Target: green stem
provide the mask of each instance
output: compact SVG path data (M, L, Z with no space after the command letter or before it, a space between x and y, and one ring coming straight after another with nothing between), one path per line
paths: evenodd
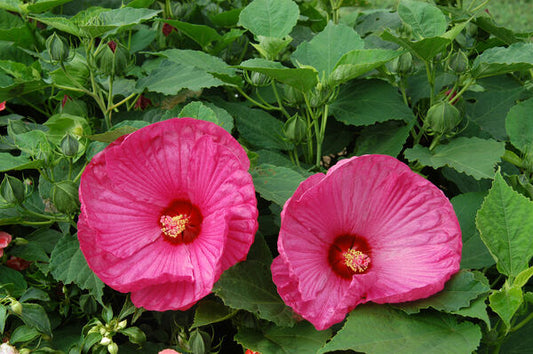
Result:
M34 216L46 219L48 219L54 222L58 220L62 220L65 218L58 218L57 216L44 214L33 211L23 206L22 209L23 207L24 212L25 212Z
M505 150L504 154L502 157L503 160L513 164L514 165L520 168L523 168L523 163L522 159L513 152L508 150Z
M43 110L37 106L33 104L22 96L17 97L26 103L26 104L42 114L46 116L47 116L51 115L47 112Z
M523 320L511 329L510 328L510 332L513 332L518 330L524 326L530 321L533 319L533 312L532 312Z
M69 164L68 171L68 177L69 181L71 179L73 166L73 162L71 157L69 157L68 160Z
M434 72L433 72L431 63L428 61L424 61L428 82L430 86L430 108L433 104L434 100L435 89Z
M129 100L137 95L136 93L132 93L132 94L125 98L119 102L115 104L108 108L108 110L114 110L116 108L129 101ZM129 111L129 106L128 109Z
M291 117L285 109L280 98L279 94L277 90L275 81L272 81L272 85L273 91L277 101L278 105L278 106L287 119L288 119Z
M466 84L462 87L460 91L456 93L456 94L450 101L449 99L450 104L454 104L462 95L475 81L473 80L468 80ZM454 87L450 93L450 95L453 94L453 90L455 90L455 85Z
M113 106L113 75L109 75L108 80L109 86L108 90L107 105L106 113L105 117L108 131L112 126L111 118L112 114L112 110L113 109L109 108Z
M439 134L434 137L430 145L429 150L431 151L435 150L434 149L439 143L442 137L442 134Z
M281 110L277 107L276 107L269 105L268 107L264 105L252 98L243 91L240 87L236 87L237 91L244 97L252 103L261 108L267 110Z

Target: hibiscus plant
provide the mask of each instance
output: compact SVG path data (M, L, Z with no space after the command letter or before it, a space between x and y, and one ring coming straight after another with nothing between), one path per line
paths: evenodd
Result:
M398 0L392 9L374 9L365 0L211 0L195 1L147 0L0 0L0 219L0 353L161 353L325 353L329 352L400 353L529 352L533 346L533 266L533 32L519 32L496 23L487 7L489 0Z

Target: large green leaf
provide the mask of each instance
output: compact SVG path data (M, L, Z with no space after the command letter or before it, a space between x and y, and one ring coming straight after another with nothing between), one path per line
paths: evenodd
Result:
M299 16L299 9L297 4L291 0L254 0L240 12L239 19L239 24L247 29L256 36L272 37L281 38L287 36L296 24Z
M256 329L241 327L235 337L235 340L245 348L262 353L269 354L306 353L316 353L325 343L331 335L331 330L317 331L309 322L300 322L291 328L287 328L270 325L261 327L260 329Z
M471 268L478 269L491 266L495 263L487 248L481 239L479 232L476 227L475 223L475 219L477 212L480 208L486 194L481 192L472 192L461 194L450 199L453 206L461 227L463 245L461 259L461 269L467 269Z
M51 9L57 6L59 6L69 2L73 0L38 0L34 2L27 4L27 10L32 13L41 13Z
M285 167L276 166L268 164L262 164L251 170L251 171L256 191L265 199L272 201L281 206L283 206L286 200L291 197L298 186L305 178L299 173L289 168Z
M355 152L357 155L372 154L384 154L396 157L399 155L409 135L411 126L399 121L388 121L370 126L364 127L356 140L356 147Z
M4 10L0 10L0 40L6 41L10 41L14 42L23 47L30 47L34 44L34 39L31 31L29 26L26 25L19 15L12 14Z
M515 43L507 47L497 47L488 49L476 58L473 63L471 72L472 76L479 79L485 77L499 75L515 71L526 70L533 68L533 43L521 43Z
M447 23L445 15L435 6L425 2L409 0L401 0L398 6L398 13L403 22L409 26L412 30L413 35L419 39L438 36L443 34L446 31Z
M7 60L0 60L0 103L14 97L19 97L28 93L44 88L48 86L42 79L38 71L34 68L18 62Z
M151 72L148 76L140 79L137 83L137 92L141 92L145 89L154 92L158 92L167 95L176 95L183 89L187 89L195 91L205 88L224 85L224 82L216 78L204 70L191 66L187 66L166 60L161 63L159 67Z
M94 38L108 34L112 34L129 29L140 23L151 19L161 12L160 10L155 10L144 8L122 7L123 8L114 9L107 11L103 11L93 18L82 24L79 25L84 34Z
M66 235L59 240L51 254L50 266L50 270L55 279L66 284L74 283L82 289L86 289L90 291L100 303L102 300L104 284L92 271L87 264L86 260L81 250L77 239L69 235Z
M12 296L17 298L23 294L27 287L27 283L23 275L19 272L10 268L0 265L0 294L6 293Z
M222 303L211 300L203 300L197 305L194 315L194 322L190 329L223 321L230 318L236 314L237 310L229 308Z
M318 81L318 76L316 70L312 68L289 68L282 65L281 63L259 58L255 58L242 62L239 66L239 68L261 73L271 77L279 82L284 83L301 91L308 91L315 87Z
M496 261L499 272L508 276L514 277L527 268L533 254L533 210L533 202L512 189L504 180L500 173L497 173L490 191L476 217L476 224L481 233L481 237Z
M198 119L212 122L222 127L226 130L231 133L233 126L233 118L223 109L210 104L207 105L202 102L196 101L188 104L182 109L178 115L178 117L192 117Z
M508 113L506 119L506 130L512 144L523 152L529 152L533 151L533 120L531 114L533 111L533 98L531 98L526 101L521 102L511 108Z
M480 80L477 82L485 89L481 92L465 92L464 96L466 103L466 112L469 119L479 125L482 131L488 132L495 138L501 140L506 140L505 118L510 108L515 105L517 100L521 98L525 91L524 86L511 77L503 76L492 77Z
M490 305L491 309L499 315L508 328L512 325L510 324L511 320L522 304L523 302L523 295L522 290L519 286L514 286L508 287L506 283L502 289L493 292L489 297Z
M213 290L224 302L228 306L235 309L243 309L253 313L259 317L276 323L281 326L292 326L295 322L295 316L291 309L287 307L278 294L276 286L273 282L269 267L261 262L253 260L249 260L240 263L225 271L215 285Z
M474 273L467 271L461 271L453 276L446 284L442 291L428 298L401 304L396 306L410 314L419 312L423 309L430 308L450 313L463 308L469 307L471 302L480 296L489 292L490 288L486 279L481 273Z
M477 179L486 178L492 178L494 174L494 167L498 163L505 150L505 143L496 141L483 139L475 137L469 138L462 137L451 140L447 145L440 145L435 148L433 152L427 148L419 145L405 151L404 154L409 161L417 161L426 166L430 166L436 169L446 165L460 172L463 172Z
M199 45L203 48L207 48L207 46L213 42L218 41L222 38L215 29L209 26L189 23L177 20L173 20L165 19L164 22L170 24L178 29L188 37L195 41Z
M480 327L468 321L458 323L455 317L441 313L427 312L415 315L408 315L399 310L395 310L383 305L365 305L358 307L350 313L344 326L320 352L323 353L336 350L347 350L351 349L356 351L377 354L389 354L394 347L394 353L471 353L478 347L481 337Z
M351 28L345 25L339 24L337 25L330 22L323 31L316 35L311 41L301 43L291 57L292 62L298 67L301 65L309 65L317 70L320 80L328 78L335 68L339 60L347 53L353 50L360 49L364 49L364 42L358 34Z
M462 308L456 311L453 311L452 314L459 315L465 317L475 318L483 320L487 325L487 326L490 331L491 325L489 316L487 310L487 306L486 301L488 297L488 294L478 298L471 302L470 307Z
M329 78L329 83L335 86L358 77L376 68L401 55L402 51L398 51L383 49L370 49L366 50L360 49L356 49L345 54L337 63Z
M352 82L342 87L336 100L330 106L330 110L333 116L338 120L348 125L363 126L369 125L390 120L403 120L407 122L414 120L414 116L411 110L403 101L396 88L381 80L362 80Z
M14 170L35 169L41 167L42 161L35 160L31 160L29 156L24 155L14 156L9 153L5 152L0 152L0 172L4 172Z
M44 333L51 337L52 333L50 321L46 312L42 306L38 304L30 303L22 303L22 312L19 317L22 319L25 324L38 330L39 332Z

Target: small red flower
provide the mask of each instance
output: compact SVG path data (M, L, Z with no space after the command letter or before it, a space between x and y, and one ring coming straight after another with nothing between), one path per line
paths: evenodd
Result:
M63 109L68 100L72 100L73 99L69 96L65 94L62 100L62 107Z
M4 102L0 102L0 111L4 110L6 106L5 103L6 105L6 101L2 101Z
M253 351L249 349L247 349L245 353L246 354L262 354L259 352Z
M3 255L3 249L6 248L11 241L12 239L11 235L5 232L1 231L0 234L0 257L4 256Z
M9 260L6 261L6 264L8 267L18 271L21 271L27 269L31 264L31 262L18 257L11 256Z
M173 26L167 23L166 23L163 25L162 32L166 38L172 31L176 30L177 29Z
M152 105L152 101L148 98L147 98L142 95L140 95L136 102L134 106L134 109L139 110L144 110L150 106Z
M110 49L111 49L113 53L115 53L117 45L117 43L111 40L111 41L108 42L108 45Z

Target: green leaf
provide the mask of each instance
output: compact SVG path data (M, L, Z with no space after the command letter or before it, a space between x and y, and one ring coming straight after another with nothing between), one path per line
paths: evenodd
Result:
M42 81L40 74L34 67L8 60L0 60L0 102L5 101L11 98L19 97L34 91L42 89L49 85Z
M514 43L507 47L497 47L488 49L476 58L473 63L471 71L471 75L477 79L485 77L499 75L516 71L527 70L533 68L533 43L521 43Z
M531 119L531 112L533 112L533 97L523 102L518 103L510 109L507 115L505 124L506 126L506 130L512 144L523 152L529 152L533 151L533 119Z
M389 121L365 127L361 131L361 132L356 141L356 147L355 151L356 155L373 154L384 154L397 157L401 151L409 135L411 129L411 125L406 125L398 121Z
M298 186L305 178L299 173L289 168L271 165L269 164L262 164L251 170L251 173L256 191L265 199L272 201L281 206L283 206L287 199L290 198Z
M523 296L522 289L516 286L508 287L504 285L502 289L493 292L489 297L490 305L491 309L499 315L508 328L511 326L510 322L514 315L519 309L523 302Z
M290 58L297 68L303 65L308 65L316 69L320 80L327 79L335 68L339 60L347 53L353 50L360 49L364 49L364 42L358 34L351 28L345 25L339 24L334 24L330 22L323 31L316 35L311 41L301 43Z
M478 347L481 337L480 327L468 321L458 323L454 316L441 313L427 312L415 315L407 315L401 311L395 310L383 305L372 305L360 306L350 313L343 328L322 349L320 353L337 350L351 350L376 354L384 353L390 353L393 347L395 353L471 353Z
M212 122L222 127L231 133L233 126L233 118L224 110L213 105L209 106L202 102L196 101L188 104L182 109L178 115L178 117L190 117L195 118L201 120ZM218 108L219 115L211 107Z
M1 0L0 3L0 8L3 9L14 12L21 13L21 14L26 12L25 5L22 0Z
M490 288L485 278L484 280L477 279L474 273L467 271L461 271L453 276L445 285L444 289L440 292L428 298L396 305L395 306L410 314L420 312L421 309L433 308L437 310L450 313L469 306L472 301L480 296L489 292Z
M268 266L258 261L250 260L238 264L225 271L213 288L214 293L222 299L226 305L232 308L246 310L255 314L260 318L274 322L281 326L292 326L295 322L294 314L290 308L285 305L282 299L278 295L276 286L273 282L270 270Z
M413 120L414 116L411 110L403 101L396 88L381 80L365 80L361 81L354 81L342 87L336 100L330 106L330 110L336 119L348 125L365 126L390 120L402 120L409 122Z
M465 317L475 318L483 320L487 325L487 327L490 331L491 325L489 316L487 312L487 304L485 303L488 297L488 294L478 298L471 302L470 306L465 308L460 309L456 311L452 311L451 314L459 315Z
M291 0L254 0L242 10L239 16L239 24L250 31L256 36L274 37L281 38L288 35L296 24L299 16L299 9L297 4Z
M271 325L269 326L263 326L259 329L255 329L243 327L239 328L238 332L235 336L235 340L245 348L262 353L274 354L301 353L316 353L325 343L331 335L331 330L317 331L309 322L300 322L291 328L280 327Z
M42 306L37 304L31 303L22 303L22 312L19 317L22 319L25 324L36 329L38 331L42 333L46 334L51 337L52 335L51 326L50 321L46 312Z
M282 65L281 63L259 58L255 58L243 62L237 67L251 71L262 73L280 82L293 87L301 91L308 91L315 87L318 81L318 75L315 69L311 68L289 68Z
M510 333L506 336L505 341L501 347L500 353L511 354L522 354L530 352L533 345L533 336L530 334L533 333L533 321L529 321L529 322L519 329Z
M432 153L428 148L417 145L410 149L407 149L404 153L405 157L410 161L417 161L426 166L430 166L436 169L446 165L460 172L466 173L476 179L487 178L491 178L494 174L494 167L499 161L504 152L505 146L503 142L482 139L475 137L470 138L462 137L451 140L447 145L438 145Z
M194 24L176 20L165 19L164 22L179 29L183 33L188 37L194 41L203 48L207 48L207 46L213 42L221 40L222 38L214 28L204 25Z
M123 126L116 129L103 133L91 135L87 136L87 138L93 141L97 141L106 143L110 143L114 141L120 137L134 132L138 130L139 129L134 127L128 126Z
M505 118L511 108L515 105L517 100L521 98L525 91L524 86L518 82L513 77L503 76L498 76L479 80L478 82L485 90L481 92L465 92L464 97L466 104L466 112L469 119L478 124L482 131L489 132L494 138L505 141L507 137L505 123Z
M146 342L146 337L145 333L139 328L137 327L129 327L119 331L119 333L126 335L131 343L142 345Z
M294 146L285 140L282 129L284 123L275 118L267 112L259 109L252 109L241 104L216 102L229 112L235 119L237 129L240 133L240 137L253 147L277 150L291 150Z
M34 328L27 325L21 325L23 326L16 327L10 337L9 342L13 344L30 341L40 335L39 331L38 331Z
M3 10L0 10L0 40L13 42L23 47L30 47L33 45L34 41L31 30L18 15L13 14Z
M75 136L79 137L91 134L91 130L86 118L63 113L52 115L45 123L43 124L49 128L47 135L52 143L59 144L65 135L69 133Z
M403 22L411 27L414 36L420 38L434 37L441 35L446 31L447 23L445 15L435 6L425 2L408 0L401 0L398 6L398 13Z
M531 236L533 232L533 202L512 189L504 180L500 173L497 173L490 191L476 217L476 223L483 241L487 246L497 264L498 271L513 278L529 267L528 263L533 255L533 244Z
M477 212L480 208L487 193L475 192L461 194L452 198L451 202L460 224L461 228L463 245L461 259L461 269L478 269L491 266L495 263L487 248L481 239L479 232L476 227L475 220Z
M237 312L237 310L232 309L218 302L210 300L202 300L196 308L194 316L194 321L191 327L191 329L223 321L228 319L234 316Z
M0 172L4 172L12 170L16 170L35 169L41 167L42 163L41 161L35 161L31 160L28 156L24 155L14 156L9 153L5 152L0 152Z
M485 16L480 16L475 19L475 24L482 29L487 32L493 35L497 38L508 44L516 43L522 40L516 36L514 32L510 29L506 27L497 25L491 17Z
M140 23L151 19L159 14L162 10L155 10L144 8L124 7L101 12L90 20L85 23L80 25L81 30L88 36L93 38L105 36L129 29Z
M328 82L334 86L336 86L358 77L384 64L401 55L401 51L390 50L386 49L357 49L349 52L342 56L335 66L334 70L329 77Z
M28 4L27 8L29 12L34 13L41 13L51 9L57 6L59 6L72 1L73 0L38 0L36 1Z
M5 324L8 316L9 316L6 306L0 304L0 333L2 333L3 335L5 328Z
M232 133L234 126L234 120L232 116L224 109L215 105L215 104L208 102L203 102L203 104L215 112L217 119L219 125L223 128L230 133Z
M204 88L219 86L224 85L224 82L216 78L212 75L203 70L196 67L174 63L165 59L158 68L152 71L149 75L138 80L136 89L139 93L147 89L153 92L158 92L167 95L176 95L183 89L188 89L194 91L198 91Z
M22 304L22 302L26 302L30 300L46 301L50 301L50 297L49 296L45 291L36 288L30 287L24 293L20 298L19 300Z
M513 286L522 287L527 284L529 280L533 275L533 267L531 267L519 273L515 279L513 283Z
M0 294L6 293L12 296L17 298L21 296L27 288L27 284L25 280L23 275L19 272L10 268L6 267L0 265Z
M66 284L74 283L82 289L86 289L90 291L101 304L104 285L102 281L95 275L89 267L79 246L78 240L70 235L66 235L58 241L51 255L50 266L50 270L55 279Z

